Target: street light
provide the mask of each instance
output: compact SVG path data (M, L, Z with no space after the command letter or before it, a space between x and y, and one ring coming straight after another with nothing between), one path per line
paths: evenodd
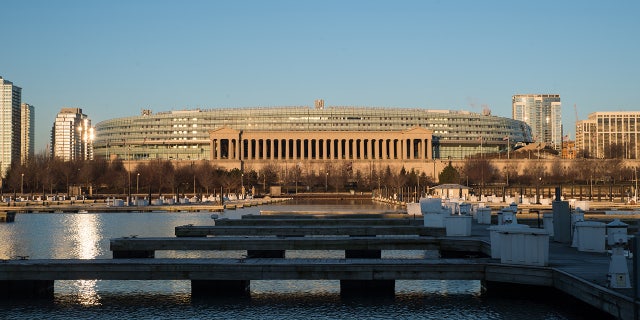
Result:
M23 188L24 177L24 173L21 173L21 197L24 193Z
M540 189L541 181L541 177L539 177L536 193L536 204L541 204L540 199Z
M140 173L137 173L136 180L136 194L140 193L139 192L139 181Z
M325 172L325 192L328 192L328 172Z

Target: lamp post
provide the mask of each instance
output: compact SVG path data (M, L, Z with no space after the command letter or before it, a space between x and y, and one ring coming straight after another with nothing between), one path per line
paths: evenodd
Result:
M433 159L433 179L435 183L436 180L436 159Z
M139 192L139 181L140 173L137 173L136 180L136 194L140 193Z
M540 199L540 191L541 177L539 177L536 193L536 204L541 204Z
M244 175L245 174L241 173L241 189L242 197L240 198L244 199L244 192L245 194L244 189L245 191L244 187L244 184L243 179Z
M325 192L328 192L328 172L329 171L325 172Z
M24 173L21 173L21 197L24 193L23 187L24 177Z
M635 167L634 170L635 181L634 196L634 202L638 203L637 194L638 184L637 171L637 167Z

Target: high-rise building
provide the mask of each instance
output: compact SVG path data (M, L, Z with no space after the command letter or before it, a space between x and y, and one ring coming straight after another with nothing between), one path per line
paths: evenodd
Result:
M615 158L636 159L640 159L640 112L636 111L620 111L616 112L597 112L589 114L587 120L581 120L576 123L576 146L579 153L583 156L588 156L594 158Z
M35 119L34 107L31 105L26 103L22 103L21 106L21 161L24 165L28 160L33 158L34 154L34 141Z
M82 109L78 108L62 108L56 117L53 126L51 134L51 154L55 157L62 159L63 161L82 160L89 160L93 159L93 127L91 127L91 122L86 115L82 113Z
M562 144L561 100L559 94L517 94L512 97L512 115L513 119L523 121L531 127L533 138L535 142L540 142L547 143L555 149L560 151Z
M21 134L21 93L22 89L16 86L11 82L0 77L0 177L4 178L7 171L13 163L20 160Z

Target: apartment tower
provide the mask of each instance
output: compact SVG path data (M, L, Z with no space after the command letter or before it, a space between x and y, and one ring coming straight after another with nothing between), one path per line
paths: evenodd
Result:
M548 144L556 150L560 151L562 146L561 100L559 94L517 94L512 97L512 115L513 119L522 121L528 124L531 128L534 141Z
M29 160L33 158L34 154L34 147L35 137L34 133L35 127L35 115L34 108L31 104L23 103L21 105L21 162L24 164Z
M55 157L62 159L63 161L82 160L93 160L93 139L94 133L87 115L83 114L82 109L78 108L62 108L60 112L58 113L54 122L51 134L51 154Z
M8 169L17 161L20 161L21 143L21 88L16 86L11 82L0 77L0 177L4 178Z

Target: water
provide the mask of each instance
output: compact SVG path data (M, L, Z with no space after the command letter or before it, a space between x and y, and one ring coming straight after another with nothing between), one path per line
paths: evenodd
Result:
M251 298L215 298L191 299L189 281L114 281L83 280L79 281L56 281L54 300L0 301L0 318L5 319L193 319L456 319L506 319L519 318L542 319L584 319L586 314L583 306L556 300L507 298L482 295L479 281L397 281L395 298L340 298L338 281L251 281ZM72 259L110 259L109 238L125 236L174 236L174 226L187 224L208 225L212 223L209 213L156 213L37 214L18 214L15 223L0 223L0 260L20 256L28 256L32 259L43 258ZM394 208L364 201L342 204L325 202L321 204L304 202L254 207L221 213L221 217L238 218L242 215L267 210L343 211L394 210ZM241 256L242 252L162 252L157 252L156 257ZM301 257L310 254L331 256L337 253L329 252L300 252Z

